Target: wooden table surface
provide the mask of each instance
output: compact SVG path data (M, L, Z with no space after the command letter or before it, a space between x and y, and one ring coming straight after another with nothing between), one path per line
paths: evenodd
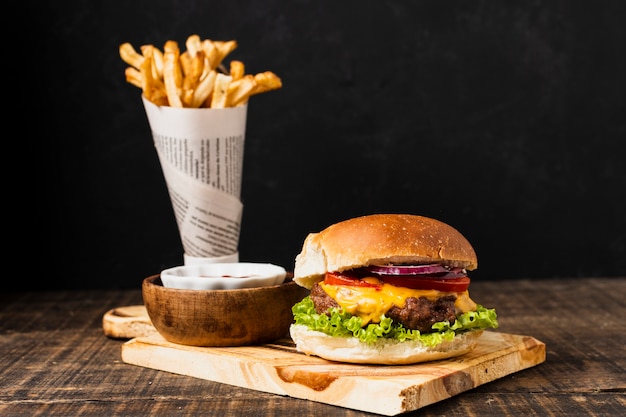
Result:
M142 304L141 291L137 290L30 292L0 294L0 416L179 416L202 415L239 416L359 416L376 415L355 410L247 389L127 364L121 360L121 346L125 341L104 336L102 325L103 314L115 307ZM470 293L474 300L488 307L496 307L502 332L532 336L546 344L547 357L545 362L404 415L425 416L569 416L573 415L610 416L626 415L626 278L578 278L574 279L530 280L472 282Z

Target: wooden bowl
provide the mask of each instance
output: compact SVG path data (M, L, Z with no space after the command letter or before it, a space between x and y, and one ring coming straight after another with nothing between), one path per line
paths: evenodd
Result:
M186 290L163 287L159 274L144 278L142 285L142 293L145 306L154 327L166 340L178 344L196 346L240 346L266 343L287 335L290 324L294 321L291 307L307 295L309 291L296 284L288 277L283 284L265 287L227 290Z

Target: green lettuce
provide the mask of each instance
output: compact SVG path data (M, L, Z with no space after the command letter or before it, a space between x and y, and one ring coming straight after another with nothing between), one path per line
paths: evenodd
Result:
M379 323L371 323L363 328L361 318L352 315L339 308L333 308L329 310L330 315L316 313L312 299L308 296L292 307L295 324L304 325L315 331L319 331L332 336L345 337L356 337L367 343L373 343L382 338L396 339L400 341L411 340L417 340L429 347L435 346L444 341L451 341L455 335L468 331L498 327L497 317L495 309L488 309L478 304L476 310L464 313L458 316L455 322L444 321L433 324L433 332L423 333L417 330L406 329L402 325L383 315Z

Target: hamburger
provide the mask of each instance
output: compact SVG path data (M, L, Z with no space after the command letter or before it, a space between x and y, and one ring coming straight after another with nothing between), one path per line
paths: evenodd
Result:
M408 214L373 214L338 222L317 233L310 233L305 239L301 252L296 256L293 281L310 290L309 294L292 308L294 319L289 331L298 351L333 361L375 364L410 364L459 356L473 350L483 330L498 327L496 309L488 309L470 299L468 290L470 279L467 272L477 269L477 256L472 246L462 234L447 224L431 218Z

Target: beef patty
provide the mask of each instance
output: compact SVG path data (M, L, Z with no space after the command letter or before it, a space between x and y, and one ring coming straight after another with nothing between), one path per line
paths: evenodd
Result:
M401 323L405 328L409 329L418 330L423 333L427 333L432 331L432 324L447 320L452 324L456 319L455 301L457 296L451 295L447 295L434 301L432 301L424 297L411 297L407 298L404 307L393 306L385 315L397 323ZM318 314L325 314L329 308L340 308L339 304L323 290L319 283L315 283L312 288L310 295Z

